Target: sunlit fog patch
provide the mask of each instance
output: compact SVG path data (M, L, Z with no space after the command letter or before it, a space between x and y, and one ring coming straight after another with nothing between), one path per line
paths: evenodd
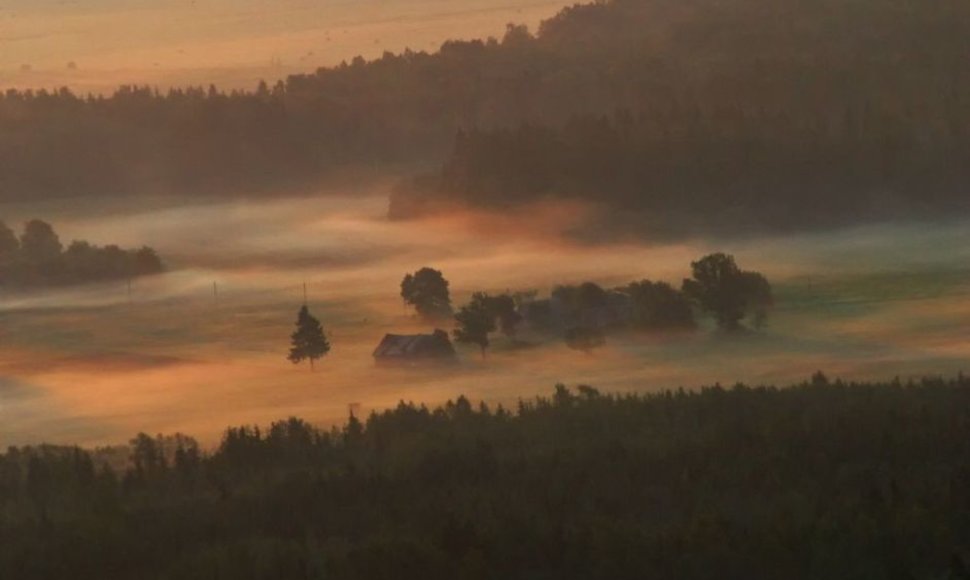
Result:
M822 369L831 376L870 379L959 371L968 352L960 330L970 323L970 280L963 249L932 257L920 268L909 268L927 248L942 241L957 244L967 234L954 224L929 231L904 227L863 228L830 234L750 239L700 239L660 243L635 241L583 243L569 232L588 215L582 207L536 205L520 212L455 212L412 221L386 220L387 191L379 188L360 194L153 207L151 211L121 207L46 215L64 238L156 248L169 268L164 274L126 281L7 294L0 305L5 348L0 354L0 370L35 395L18 399L17 441L59 440L89 444L118 443L138 431L191 433L212 445L228 424L261 424L293 414L324 425L344 420L351 404L365 413L408 401L435 403L460 395L514 407L519 399L547 392L553 383L590 384L607 391L636 392L719 383L789 383ZM371 355L384 334L451 330L449 322L425 323L404 308L399 292L402 275L427 265L443 270L455 305L460 307L474 291L537 290L542 297L558 284L597 283L607 288L646 278L678 285L690 272L690 262L712 251L732 252L743 266L764 272L774 286L776 306L763 333L723 337L705 320L697 333L659 337L617 334L589 355L568 348L560 336L524 336L528 349L496 334L486 360L475 348L458 347L460 363L450 369L377 368ZM289 337L305 294L311 310L321 321L334 349L313 371L286 361ZM53 416L74 418L59 430L50 423ZM15 219L35 217L18 208Z

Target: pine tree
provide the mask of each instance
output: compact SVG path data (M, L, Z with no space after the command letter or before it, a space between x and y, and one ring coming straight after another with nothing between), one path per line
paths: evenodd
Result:
M300 308L296 324L297 329L291 336L291 346L288 360L296 364L308 359L310 363L311 372L314 368L314 361L326 355L330 350L330 344L325 335L319 320L311 315L306 305Z

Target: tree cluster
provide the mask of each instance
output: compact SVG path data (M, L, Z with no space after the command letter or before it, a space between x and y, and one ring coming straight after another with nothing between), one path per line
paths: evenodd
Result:
M770 285L762 273L741 270L737 265L733 256L720 253L714 253L692 263L693 278L683 281L683 293L715 317L719 328L729 331L739 330L742 319L749 318L755 327L761 327L766 321L768 309L774 304Z
M9 448L0 459L0 576L28 580L56 578L181 579L220 577L247 580L290 578L374 579L481 578L671 578L694 579L965 578L970 536L970 424L970 381L964 378L849 385L817 373L810 382L788 388L733 386L613 396L584 385L572 390L560 385L551 396L521 401L516 410L472 404L464 397L435 408L407 403L325 431L296 418L277 422L265 429L247 425L227 430L217 448L205 453L190 438L138 436L129 444L127 462L110 468L103 452L52 446Z
M491 342L488 336L500 329L508 339L515 340L522 322L532 331L542 334L560 334L570 348L588 352L604 345L608 332L633 330L639 332L666 333L691 331L697 328L695 310L711 315L719 329L730 333L742 330L745 323L757 329L764 326L773 303L771 287L765 276L758 272L741 270L732 255L716 252L691 263L692 277L684 280L679 290L665 282L642 280L608 290L590 281L577 285L556 285L548 298L539 298L537 292L506 293L494 295L479 291L455 314L456 328L454 334L456 341L480 346L483 357Z
M19 238L5 223L0 222L0 286L13 287L30 287L71 284L123 279L159 273L163 271L163 265L155 250L146 246L136 250L126 250L114 245L99 247L84 241L74 241L65 249L53 227L44 221L34 219L27 222Z
M513 297L507 294L492 295L482 292L475 292L467 305L461 307L455 315L457 327L454 331L455 340L459 342L474 344L480 347L483 358L490 343L489 334L499 329L508 338L514 340L520 323L523 319L522 315L518 312Z

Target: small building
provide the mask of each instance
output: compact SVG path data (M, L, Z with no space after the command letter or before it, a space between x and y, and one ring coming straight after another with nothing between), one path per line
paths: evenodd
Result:
M373 357L378 365L398 366L397 365L407 366L434 363L451 363L457 360L456 352L446 332L437 328L433 333L409 335L387 334L373 352Z

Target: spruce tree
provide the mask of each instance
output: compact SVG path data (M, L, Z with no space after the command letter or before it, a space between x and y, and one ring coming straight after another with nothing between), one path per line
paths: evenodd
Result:
M314 361L326 355L331 348L318 319L311 315L306 305L300 308L296 324L297 328L291 335L291 346L288 358L294 365L308 359L310 363L311 372L314 368Z

